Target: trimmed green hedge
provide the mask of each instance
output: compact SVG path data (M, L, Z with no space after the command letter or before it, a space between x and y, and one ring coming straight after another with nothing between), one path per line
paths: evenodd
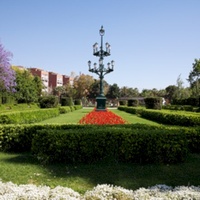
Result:
M200 116L196 114L196 115L191 114L187 114L171 112L161 111L148 110L143 110L140 114L141 117L154 121L158 122L162 124L174 125L185 126L200 126Z
M73 106L67 106L56 108L43 109L39 109L20 111L16 111L4 113L0 114L0 124L23 124L36 123L42 121L46 119L52 118L57 116L60 114L71 112L75 110L82 109L82 106L80 105L77 105Z
M200 112L200 107L196 107L191 105L165 105L161 107L163 108L162 109L172 110L176 110L179 111L177 110L181 111L179 110L185 111L196 112Z
M66 125L50 124L46 125L38 124L27 124L19 125L21 124L16 125L13 124L9 125L0 125L0 151L17 152L24 152L29 151L31 150L32 142L34 136L38 130L45 129L53 129L62 130L71 129L84 128L84 126L71 125L67 124Z
M31 151L41 162L62 162L71 163L78 162L89 163L112 157L118 161L126 162L145 163L172 163L183 162L185 159L188 151L195 153L200 153L200 128L167 128L163 126L154 126L138 124L114 125L94 126L96 125L61 125L55 124L47 125L31 124L29 125L8 125L0 126L0 151L13 152L20 152Z
M51 108L49 109L38 109L26 111L18 111L6 113L0 114L0 124L19 124L34 123L42 121L49 118L55 117L59 115L59 111L58 108Z
M33 137L32 153L36 155L39 160L45 163L48 162L54 162L75 163L79 162L84 163L90 163L111 157L118 161L138 163L172 163L183 162L185 159L188 152L186 135L183 134L176 130L162 130L162 133L158 130L151 131L147 130L135 130L127 128L110 128L83 129L59 130L46 129L38 131L34 138Z
M200 115L197 113L191 113L183 112L181 113L176 111L176 112L169 111L165 110L154 110L139 108L134 108L130 107L120 106L118 109L129 113L138 115L143 118L157 122L163 124L173 125L184 126L200 126Z

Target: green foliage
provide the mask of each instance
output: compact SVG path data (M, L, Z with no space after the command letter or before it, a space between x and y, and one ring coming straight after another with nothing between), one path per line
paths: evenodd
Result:
M158 122L158 123L171 125L188 126L199 126L200 124L200 119L199 115L195 114L179 113L174 113L166 111L144 110L146 109L144 109L140 114L143 118Z
M0 114L0 124L25 124L39 122L49 118L55 117L59 115L59 110L56 108L52 109L52 108L50 109L39 109L31 110L10 112L2 114Z
M17 83L15 96L18 103L24 103L37 102L38 100L39 94L41 93L42 85L42 81L38 78L33 77L29 71L27 70L20 70L16 68L16 69L14 68L16 72L16 83Z
M129 99L128 102L128 106L132 106L135 107L139 106L139 102L138 99Z
M77 129L60 130L50 129L39 130L33 139L32 153L36 155L39 160L46 163L47 162L84 163L90 163L111 157L118 161L140 163L173 163L182 162L185 160L188 150L186 136L177 130L164 129L160 130L153 130L137 129L114 127L92 127Z
M61 97L61 105L64 106L73 106L73 99L70 97Z
M47 95L49 96L43 96L39 98L39 104L41 108L54 108L58 106L58 97L51 95Z
M19 104L15 104L11 103L13 104L4 104L0 105L0 109L1 113L6 112L21 111L28 110L39 109L39 107L36 103L32 103L28 104L24 103Z
M195 112L199 112L199 111L198 107L194 107L190 105L166 105L162 106L162 109L173 110L179 110L186 111Z
M188 80L190 84L190 86L192 90L194 96L196 97L200 96L200 59L195 59L193 65L192 63L193 67L193 68L188 77Z
M128 134L125 132L123 132L122 143L120 149L121 154L120 156L120 160L125 161L133 161L139 163L175 163L184 161L187 153L187 142L186 138L184 134L180 133L176 130L169 130L164 130L137 130Z
M96 126L92 125L61 125L51 124L45 125L33 124L31 125L8 125L0 126L0 151L19 152L30 151L32 148L32 152L41 162L62 162L71 163L78 162L89 163L99 161L103 159L112 158L118 161L138 163L175 163L184 161L188 151L195 153L200 153L200 128L169 128L162 126L154 126L138 124Z
M3 91L5 92L1 92L0 95L0 105L5 104L12 104L16 103L15 96L14 98L14 93L9 93L11 92Z
M120 106L126 106L127 105L127 101L125 100L120 100L119 102Z
M61 106L63 107L59 107L59 113L62 114L68 113L72 111L71 110L70 106Z
M0 126L0 151L13 152L23 152L30 151L32 139L34 134L35 134L39 127L35 126L25 125L6 125L8 126L3 125L5 126Z
M142 117L143 118L153 121L163 124L173 125L184 126L199 126L200 124L200 118L198 114L196 113L178 112L172 112L165 110L153 110L141 108L133 107L120 106L118 109L129 113L138 115Z
M196 128L192 128L194 129L188 128L189 129L185 128L184 131L185 133L188 141L188 145L190 152L195 153L200 153L200 127Z
M114 99L119 98L120 94L120 90L119 86L115 83L114 84L109 86L109 89L107 94L106 97L110 99Z
M61 115L62 114L72 112L76 110L82 109L82 105L76 105L72 106L65 106L59 107L59 111Z
M162 98L158 97L154 98L156 97L149 97L144 99L145 103L147 109L161 109L162 107Z
M82 105L81 99L75 99L74 104L75 105Z
M78 110L83 108L82 105L75 105L73 106L75 110Z
M142 111L144 108L138 107L131 107L123 106L119 106L118 109L122 111L124 111L128 113L139 115Z
M196 106L200 106L200 98L198 97L189 97L191 98L183 99L173 99L173 105L185 105Z

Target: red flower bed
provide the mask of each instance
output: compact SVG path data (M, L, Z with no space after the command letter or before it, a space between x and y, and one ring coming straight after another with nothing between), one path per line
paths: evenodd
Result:
M99 111L93 110L93 111L84 116L79 122L79 124L95 124L99 125L108 124L124 124L128 122L124 120L119 116L110 111Z

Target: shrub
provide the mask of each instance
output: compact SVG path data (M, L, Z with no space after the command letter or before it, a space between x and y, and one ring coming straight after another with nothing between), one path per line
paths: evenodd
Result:
M46 119L58 116L59 114L59 112L57 108L52 108L48 109L39 109L23 111L15 111L2 114L0 114L0 123L3 124L21 124L32 123L39 122Z
M125 100L120 100L119 103L120 106L126 106L127 105L127 101Z
M118 161L128 162L151 163L172 163L183 162L185 159L188 151L186 136L177 130L158 130L147 130L139 129L141 130L127 128L113 127L102 127L98 128L94 126L82 129L55 130L51 129L46 129L38 131L33 140L32 152L37 156L37 158L43 162L57 162L74 163L78 162L89 163L112 157Z
M172 113L168 111L164 111L146 110L145 109L141 111L140 116L146 119L158 122L158 123L171 125L186 126L199 126L200 124L200 118L197 114L177 113Z
M187 151L194 153L200 153L200 128L167 128L163 126L155 126L139 124L113 125L100 126L88 125L68 125L70 124L60 125L56 124L40 125L33 124L31 125L8 125L0 126L0 151L17 152L32 151L41 161L48 162L93 162L112 157L117 161L130 162L142 162L140 163L162 162L167 163L182 162L185 158Z
M74 109L77 110L82 109L82 105L74 105Z
M144 99L145 103L147 109L161 109L162 107L162 98L159 98L155 97L157 98L151 97L147 98Z
M61 97L61 106L73 106L73 99L70 97Z
M82 103L80 99L76 99L74 102L74 105L82 105Z
M154 110L139 108L133 107L129 107L121 106L117 108L120 110L122 110L129 113L138 115L142 117L143 118L157 122L163 124L173 125L184 126L200 126L200 118L198 114L196 113L192 114L194 113L174 112L172 112L164 110Z
M173 99L173 102L171 102L175 105L187 105L196 106L200 106L200 98L198 97L190 97L186 99Z
M118 109L122 111L124 111L128 113L139 115L140 115L140 114L144 108L139 107L141 108L135 107L129 107L123 106L119 106Z
M128 100L128 106L132 106L137 107L139 105L139 101L136 99L132 99Z
M72 111L71 110L70 106L61 106L63 107L59 107L59 113L62 114L68 113Z
M43 96L39 98L39 102L40 108L53 108L58 106L58 101L59 103L58 98L58 97L51 95L47 96Z

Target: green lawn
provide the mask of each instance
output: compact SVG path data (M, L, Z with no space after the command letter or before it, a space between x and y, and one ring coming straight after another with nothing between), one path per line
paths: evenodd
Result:
M104 161L94 164L84 164L74 165L60 164L42 165L29 154L14 154L0 153L0 177L4 183L10 181L17 184L26 184L30 183L38 185L46 185L53 187L59 185L70 188L83 194L86 190L90 190L98 184L111 184L134 190L143 187L153 186L157 184L166 184L172 186L187 185L199 185L200 181L200 176L199 178L200 170L199 166L200 160L200 155L190 155L185 163L173 165L158 165L154 164L150 165L130 164L124 163L118 163L114 161Z
M41 124L54 123L58 123L62 124L69 123L77 124L80 119L85 115L91 111L93 110L91 109L79 109L81 110L76 110L72 112L64 114L62 114L57 117L48 119L41 122L39 123Z
M121 111L117 109L111 109L113 110L109 110L116 114L122 117L122 118L130 123L134 123L132 124L139 123L144 124L155 125L159 125L158 123L145 119L142 118L132 114L124 112L125 111Z

